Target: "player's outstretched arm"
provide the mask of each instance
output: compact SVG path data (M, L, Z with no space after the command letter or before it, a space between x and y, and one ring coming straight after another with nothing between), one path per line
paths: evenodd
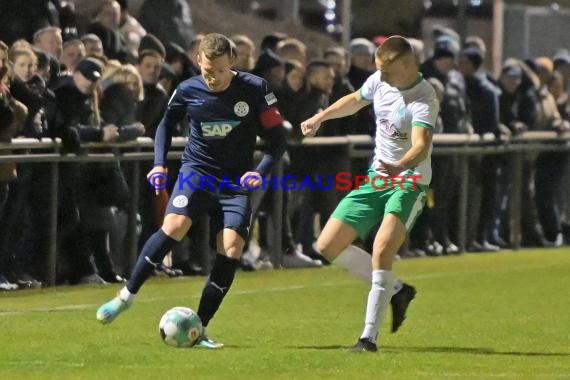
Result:
M321 123L327 120L339 118L352 115L370 103L370 102L362 98L360 91L356 91L341 98L324 110L318 113L312 117L301 123L301 129L303 134L307 136L314 136L320 127Z

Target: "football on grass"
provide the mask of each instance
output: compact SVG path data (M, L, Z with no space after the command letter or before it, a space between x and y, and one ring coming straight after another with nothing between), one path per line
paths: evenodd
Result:
M160 335L164 343L170 346L177 347L191 347L196 344L196 343L203 332L203 327L199 317L192 309L185 307L175 307L165 312L160 321L159 326Z

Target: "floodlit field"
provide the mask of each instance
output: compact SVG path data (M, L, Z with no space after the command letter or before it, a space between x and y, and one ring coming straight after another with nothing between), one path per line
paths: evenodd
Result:
M115 293L117 286L71 287L0 294L0 379L379 379L570 379L570 249L468 255L442 258L411 259L397 263L396 272L417 287L418 294L411 307L408 319L398 334L389 334L385 323L379 353L348 354L346 348L355 343L362 326L368 286L336 268L276 271L257 273L238 273L234 286L209 328L209 335L227 345L223 350L177 349L162 344L158 332L158 322L163 312L172 306L187 306L196 309L204 278L165 279L156 278L147 283L132 308L110 325L102 326L95 319L96 308Z

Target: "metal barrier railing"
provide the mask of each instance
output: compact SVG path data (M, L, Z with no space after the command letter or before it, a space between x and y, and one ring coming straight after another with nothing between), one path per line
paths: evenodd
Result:
M33 163L50 163L49 241L46 261L47 269L46 283L50 286L55 285L56 277L57 242L57 226L59 163L66 162L93 162L132 161L128 230L128 245L127 260L130 270L136 261L138 250L136 218L138 210L139 194L140 161L153 161L153 140L149 138L139 138L134 142L108 144L98 143L83 144L81 148L114 148L115 153L61 154L62 145L61 140L17 138L10 143L0 143L0 162ZM509 221L511 246L515 249L520 248L520 223L522 171L523 154L550 151L559 151L570 152L570 133L559 134L548 131L532 131L512 138L507 142L498 142L493 135L485 135L439 134L434 136L434 146L433 155L457 156L459 160L460 173L468 173L468 157L474 155L505 154L512 158L513 184ZM335 153L324 157L319 157L323 170L332 173L350 170L351 159L371 158L374 141L370 136L364 135L335 137L318 137L306 138L300 142L293 142L289 145L309 149L327 147ZM275 190L272 212L269 220L270 242L273 263L278 267L281 261L281 235L283 190L278 186ZM461 251L465 251L467 211L468 175L462 175L459 187L458 218L458 244ZM188 138L175 137L168 155L168 160L179 160ZM255 216L262 197L262 190L252 193L252 201ZM281 178L284 167L279 163L273 173ZM206 249L208 229L204 228L201 232L206 243L199 246Z

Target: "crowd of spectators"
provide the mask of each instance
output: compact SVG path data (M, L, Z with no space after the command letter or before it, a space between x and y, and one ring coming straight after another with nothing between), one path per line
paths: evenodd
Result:
M78 27L72 1L37 0L33 6L10 0L0 4L0 134L2 143L17 137L62 139L64 153L89 153L81 143L131 141L140 136L152 137L176 85L200 72L195 59L201 35L194 32L188 2L181 0L145 0L137 19L129 13L127 0L102 0L89 24ZM470 35L463 44L455 32L446 28L436 28L434 47L425 47L421 40L411 39L424 77L434 86L442 107L435 133L493 134L499 143L528 130L549 130L561 132L569 130L570 53L561 49L554 57L507 58L498 77L484 70L487 50L482 39ZM235 70L249 71L266 79L278 98L280 110L288 124L290 144L284 159L286 173L299 176L318 175L325 151L300 149L300 123L346 94L356 91L375 70L374 51L382 39L353 38L347 50L340 45L327 47L320 57L308 57L305 43L282 33L267 34L257 48L245 29L231 37L236 46ZM128 165L116 163L66 162L60 168L57 253L57 283L64 284L122 282L127 275L119 263L124 245L129 194ZM468 173L461 173L456 156L433 157L433 180L428 205L401 253L402 257L458 254L456 212L459 178L469 175L467 250L473 252L495 251L509 247L507 213L513 178L509 160L501 155L470 156ZM48 244L47 186L50 172L46 163L20 164L0 163L0 290L41 287L45 277L45 261ZM568 156L561 151L524 155L522 236L524 246L559 247L570 240L562 173L567 173ZM319 267L327 263L313 249L316 215L325 222L331 211L319 201L319 192L285 191L282 214L283 268ZM274 193L265 193L257 218L257 242L243 254L242 267L246 270L272 269L267 234ZM165 193L157 198L142 174L141 178L139 239L143 243L159 224ZM323 136L376 133L372 107L365 107L354 116L327 122L318 134ZM165 267L167 275L204 274L191 236L174 249L171 268ZM173 135L188 136L186 122ZM168 171L176 173L178 163L172 161ZM111 147L95 151L113 151Z

